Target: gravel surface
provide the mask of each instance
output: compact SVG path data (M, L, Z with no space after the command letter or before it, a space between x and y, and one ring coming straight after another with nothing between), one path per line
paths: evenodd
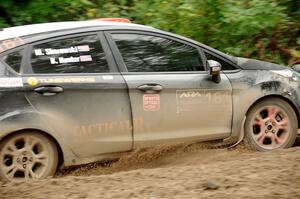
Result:
M162 198L254 198L300 198L300 146L288 149L282 149L263 153L250 151L241 145L234 149L220 148L216 149L204 144L195 144L189 145L179 144L162 146L146 149L140 149L123 156L120 160L116 161L97 163L75 168L67 169L57 174L55 178L26 183L8 183L0 182L0 198L115 198L147 198L151 199Z

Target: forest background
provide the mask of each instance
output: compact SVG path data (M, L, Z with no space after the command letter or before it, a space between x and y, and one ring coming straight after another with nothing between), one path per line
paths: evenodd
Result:
M29 24L46 22L80 20L85 20L106 17L120 17L127 18L136 23L153 26L153 27L179 34L193 39L229 54L237 56L250 57L282 64L288 65L300 60L300 0L170 0L166 1L158 0L146 0L142 1L134 0L108 0L110 1L99 0L0 0L0 28Z

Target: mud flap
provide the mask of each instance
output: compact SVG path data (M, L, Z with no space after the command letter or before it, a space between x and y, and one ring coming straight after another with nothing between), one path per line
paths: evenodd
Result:
M245 133L244 130L244 125L246 120L246 116L244 116L242 123L242 124L239 137L238 141L232 145L231 145L227 148L233 148L237 146L244 138Z

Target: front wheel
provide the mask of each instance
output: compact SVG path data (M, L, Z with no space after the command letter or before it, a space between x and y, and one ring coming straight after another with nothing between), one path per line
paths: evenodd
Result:
M41 179L54 174L56 170L58 162L58 154L57 149L53 141L45 136L36 132L21 132L5 138L0 144L0 178L6 181L27 181L33 179Z
M296 137L298 124L296 116L294 111L288 103L283 100L276 98L271 98L260 102L254 105L250 110L247 115L245 125L245 139L249 146L253 149L260 151L267 151L279 148L286 148L290 147L294 144Z

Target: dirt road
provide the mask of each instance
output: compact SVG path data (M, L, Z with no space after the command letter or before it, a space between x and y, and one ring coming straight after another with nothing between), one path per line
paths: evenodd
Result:
M60 173L54 178L28 183L19 184L15 183L5 184L0 182L0 198L147 198L151 199L158 198L259 198L300 198L300 146L288 149L275 151L266 153L254 152L247 150L240 146L233 150L229 150L225 148L219 149L211 149L203 144L194 144L192 145L182 145L162 146L154 148L138 150L122 157L119 161L93 164L78 168L66 170Z

